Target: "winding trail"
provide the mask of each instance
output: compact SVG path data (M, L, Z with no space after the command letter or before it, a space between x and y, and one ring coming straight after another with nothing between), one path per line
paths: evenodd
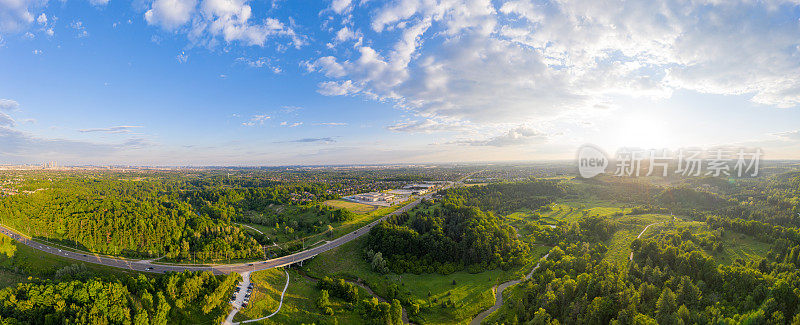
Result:
M389 302L381 296L377 295L369 286L359 281L355 281L344 279L346 283L351 283L360 287L367 291L371 296L377 298L381 302ZM404 324L410 324L407 314L406 308L402 308L402 319ZM301 273L302 277L310 281L315 283L319 281L318 279L309 276L305 274Z
M260 318L248 320L243 321L234 323L225 323L228 324L241 324L259 321L262 320L269 318L275 315L280 311L285 295L286 291L287 291L290 279L288 272L284 270L286 277L286 281L279 303L279 305L275 312L267 316L262 317ZM229 318L232 319L232 315L229 315ZM234 314L236 313L231 312Z
M656 224L663 223L661 222L655 222L657 223L652 223L646 226L640 233L637 237L637 239L641 238L642 235L646 232L649 227L654 225ZM633 256L633 252L631 252L629 258L629 260L632 260Z
M251 226L240 223L234 223L241 226L246 227L255 231L258 232L258 233L263 235L263 232Z
M496 294L496 300L493 306L477 315L470 323L470 325L480 325L482 321L492 313L501 307L503 303L503 299L502 292L509 287L522 282L522 280L514 280L505 282L499 285L495 285L493 288ZM531 279L533 273L540 267L541 261L545 260L549 257L549 253L542 257L535 267L526 275L525 280ZM647 225L636 238L640 238L647 230L651 226L661 223L661 221ZM631 251L630 259L632 260L633 254ZM552 229L557 226L549 225Z
M493 306L477 315L470 323L470 325L480 325L483 320L492 313L501 307L503 303L503 299L502 292L509 287L517 284L522 282L522 280L517 279L515 280L508 281L499 285L495 285L493 289L496 293L496 300ZM540 267L541 262L549 257L549 252L543 256L532 270L525 276L525 280L530 279L535 271Z

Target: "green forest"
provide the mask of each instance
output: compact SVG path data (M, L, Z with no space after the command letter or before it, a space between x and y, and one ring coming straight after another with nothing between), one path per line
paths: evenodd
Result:
M311 269L293 268L288 271L306 283L302 295L289 298L283 312L304 317L297 322L329 323L326 319L340 317L356 323L399 324L406 313L415 323L447 324L450 316L466 322L482 310L471 302L493 303L493 286L512 280L520 281L504 290L502 306L482 321L487 324L800 324L800 172L775 171L760 177L733 179L707 177L633 178L598 177L591 180L567 177L518 180L449 188L428 196L412 209L389 216L358 240L347 244L343 256L329 256L342 272L328 275L321 260ZM171 261L264 258L262 245L271 245L275 239L237 225L241 224L299 237L330 232L330 226L360 217L350 211L321 204L338 196L331 185L259 179L147 173L140 175L51 175L24 180L17 188L28 192L0 198L0 222L35 238L95 252L131 256L166 256ZM0 235L0 273L8 278L0 292L0 323L19 324L81 323L158 324L219 323L231 308L228 302L239 275L215 276L210 273L177 273L142 275L132 272L118 273L82 263L50 262L39 253Z
M137 277L129 276L122 279L110 280L97 278L54 281L50 280L37 280L0 290L0 323L6 324L190 324L211 322L220 323L225 316L229 307L226 302L239 276L235 274L224 276L214 276L210 272L198 273L186 272L159 276L155 278L149 278L143 275Z
M65 246L97 253L135 257L165 257L171 260L228 260L266 257L260 245L272 244L268 239L251 236L234 225L232 221L244 221L273 225L291 225L311 233L323 231L327 224L348 219L353 214L339 209L324 209L314 203L337 197L327 193L324 185L308 183L255 182L247 179L222 186L209 184L210 180L188 177L157 177L148 173L138 178L126 175L109 174L97 176L63 175L27 181L19 187L34 191L29 194L0 197L0 223L32 237L59 243ZM326 223L298 224L288 214L270 214L270 207L276 205L292 205L325 217ZM312 201L300 201L297 197L312 197Z

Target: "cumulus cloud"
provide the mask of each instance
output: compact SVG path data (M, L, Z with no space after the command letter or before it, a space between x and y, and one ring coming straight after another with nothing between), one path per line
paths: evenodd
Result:
M335 12L340 14L350 10L351 0L332 0L331 3L331 9Z
M152 4L151 8L145 12L145 19L149 25L158 25L168 30L173 30L188 23L196 9L197 1L195 0L155 0Z
M345 95L358 93L362 89L354 84L351 80L339 81L341 82L333 81L328 81L320 83L318 91L321 94L330 96L339 95Z
M703 93L746 95L754 102L779 107L794 107L800 103L800 19L788 13L800 9L797 1L734 1L688 2L677 0L600 2L589 0L570 1L516 0L497 2L487 0L427 1L404 0L371 7L369 26L354 26L331 31L334 44L351 31L365 28L374 31L355 51L335 49L307 62L304 67L329 79L318 84L318 92L328 96L359 95L383 101L390 101L423 119L389 127L395 130L432 130L443 126L427 122L427 118L445 118L474 123L516 123L558 118L613 101L617 97L669 98L675 90L684 89ZM343 26L352 23L350 17L343 17Z
M0 2L0 33L11 33L19 31L35 21L35 15L46 5L47 1L45 0L4 0Z
M199 2L195 0L155 0L145 14L145 18L148 24L161 27L170 31L179 31L185 33L193 43L209 46L215 46L220 39L228 43L239 42L248 45L264 46L267 40L276 37L283 37L288 38L291 45L298 48L306 43L305 38L295 32L293 28L274 18L269 17L257 19L253 16L252 7L244 0L203 0Z

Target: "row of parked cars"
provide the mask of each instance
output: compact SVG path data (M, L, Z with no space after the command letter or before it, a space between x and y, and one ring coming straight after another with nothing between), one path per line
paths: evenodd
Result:
M247 286L245 296L241 306L242 308L246 307L249 303L249 300L251 296L253 287L254 287L253 283L251 283ZM238 283L234 292L231 297L230 303L232 304L234 303L239 292L241 291L242 287L241 283Z

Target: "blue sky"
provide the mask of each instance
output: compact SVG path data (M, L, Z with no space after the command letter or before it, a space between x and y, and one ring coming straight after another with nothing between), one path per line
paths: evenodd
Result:
M787 1L729 1L724 3L669 1L623 2L611 6L589 1L448 1L408 0L392 2L339 0L319 2L216 0L92 1L0 0L0 163L36 163L53 159L65 164L204 165L270 165L568 159L582 143L595 143L610 152L623 145L671 149L725 145L764 148L768 158L800 158L800 5Z

